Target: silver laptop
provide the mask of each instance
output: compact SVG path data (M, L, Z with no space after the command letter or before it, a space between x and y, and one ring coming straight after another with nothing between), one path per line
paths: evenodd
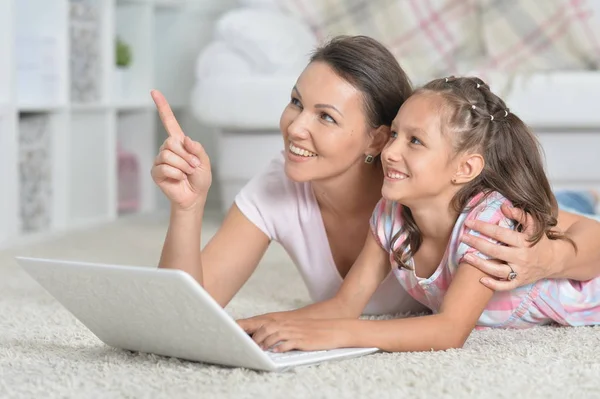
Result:
M34 279L104 343L116 348L232 367L240 367L269 371L282 371L293 367L360 356L377 352L378 348L346 348L323 351L294 351L279 353L262 350L222 307L188 274L179 270L105 264L22 257L16 257L18 264Z

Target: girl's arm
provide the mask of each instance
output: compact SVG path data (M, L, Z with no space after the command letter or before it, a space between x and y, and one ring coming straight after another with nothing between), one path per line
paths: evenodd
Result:
M484 273L464 262L459 267L446 295L439 313L435 315L389 320L367 320L345 319L315 320L290 320L268 322L254 333L253 338L263 349L271 348L278 353L294 349L303 350L318 350L348 347L375 347L387 352L443 350L462 347L492 296L494 292L478 282Z
M369 233L362 251L346 276L340 289L333 298L291 311L270 313L242 320L238 320L238 324L248 333L253 333L268 321L279 320L304 319L325 319L348 318L358 318L364 309L373 294L390 271L389 255L379 244L371 233Z
M376 347L382 350L392 352L442 350L462 347L476 325L479 318L493 295L493 291L478 282L484 273L464 262L459 267L445 296L439 313L434 315L392 320L356 321L352 329L352 334L348 335L349 339L348 346L367 347Z

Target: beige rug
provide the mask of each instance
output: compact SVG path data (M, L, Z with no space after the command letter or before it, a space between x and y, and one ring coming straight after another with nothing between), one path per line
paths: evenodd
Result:
M231 369L145 354L134 354L107 347L21 271L12 259L15 254L152 266L156 264L166 228L164 216L124 219L110 225L64 236L45 243L0 252L0 398L287 398L457 398L480 397L523 398L600 398L600 328L538 328L526 331L497 331L475 332L462 350L423 353L381 354L339 362L299 368L280 374ZM260 312L300 306L308 301L308 297L300 278L280 247L273 245L255 275L227 309L236 317L247 316ZM214 233L217 219L207 224L205 238Z

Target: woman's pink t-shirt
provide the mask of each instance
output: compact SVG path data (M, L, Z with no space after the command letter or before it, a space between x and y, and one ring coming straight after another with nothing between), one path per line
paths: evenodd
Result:
M318 204L312 190L310 182L301 183L292 181L286 176L284 169L284 155L282 154L271 161L265 170L253 178L236 196L235 203L244 215L271 239L281 244L296 265L307 287L312 300L316 302L332 298L340 288L343 280L334 262ZM427 308L411 297L399 283L391 272L374 293L363 314L379 314L402 313L410 311L421 311Z

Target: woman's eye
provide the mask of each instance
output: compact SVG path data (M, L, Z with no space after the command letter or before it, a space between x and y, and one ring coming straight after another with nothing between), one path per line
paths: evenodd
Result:
M410 142L411 144L422 145L422 142L417 138L413 136L412 138L411 136Z
M336 122L330 115L326 113L322 113L321 116L322 119L328 122L336 123L334 122Z
M302 105L298 99L293 97L292 96L290 103L298 107L302 107Z
M391 131L390 137L393 139L397 138L398 137L398 133L394 131Z

